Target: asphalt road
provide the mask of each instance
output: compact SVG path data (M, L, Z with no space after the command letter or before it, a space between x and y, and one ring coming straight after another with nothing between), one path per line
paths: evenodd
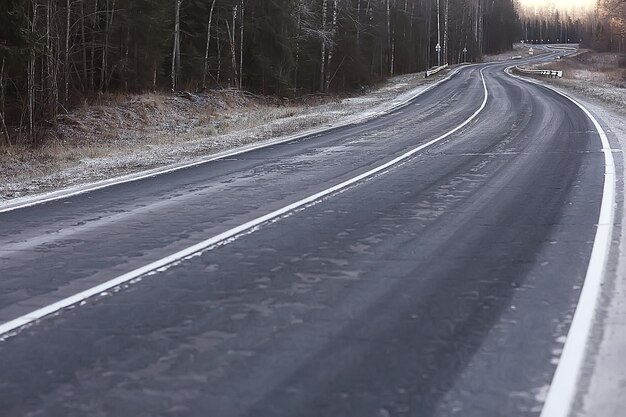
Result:
M132 284L91 299L32 324L0 342L0 416L205 416L220 417L423 416L506 417L538 415L572 316L589 261L602 195L604 160L598 135L580 108L551 91L505 75L504 63L468 67L396 112L362 123L166 174L0 214L0 324L9 321L176 252L369 171L461 125L479 109L485 97L481 69L488 92L485 108L462 129L379 173L212 247L189 259L134 280Z

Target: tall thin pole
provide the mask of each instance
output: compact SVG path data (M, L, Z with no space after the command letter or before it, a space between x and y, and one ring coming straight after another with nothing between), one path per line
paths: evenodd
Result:
M243 65L243 58L244 36L244 0L241 0L240 5L240 52L239 61L240 59L239 66L239 89L242 89Z
M440 0L437 0L437 22L438 38L437 46L438 62L438 66L441 66L441 48L440 50L441 44L441 38L440 17Z

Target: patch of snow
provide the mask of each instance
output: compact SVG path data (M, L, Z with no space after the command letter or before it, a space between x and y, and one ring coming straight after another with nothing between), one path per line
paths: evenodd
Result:
M395 102L404 100L437 80L425 79L423 72L393 78L364 94L344 99L321 97L315 97L286 102L270 98L255 98L236 91L223 91L191 96L191 98L152 93L127 97L124 101L99 104L79 109L60 118L60 129L63 139L39 150L17 149L12 153L0 154L0 203L22 197L56 190L194 160L231 149L319 127L354 122L365 115L378 113Z

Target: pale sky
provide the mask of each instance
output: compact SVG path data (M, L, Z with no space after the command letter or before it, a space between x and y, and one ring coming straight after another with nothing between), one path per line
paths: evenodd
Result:
M584 8L592 8L595 3L595 0L521 0L522 6L538 7L547 6L556 6L556 8L561 9Z

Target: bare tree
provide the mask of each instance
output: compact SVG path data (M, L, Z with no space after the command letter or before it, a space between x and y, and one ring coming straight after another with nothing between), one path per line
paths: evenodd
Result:
M437 42L438 50L441 46L441 38L440 17L440 0L437 0ZM438 57L438 66L441 66L441 54L440 50L437 51Z
M244 0L240 0L240 39L239 62L239 80L238 85L240 90L242 88L243 66L243 62L244 40L244 15L245 11L244 4Z
M100 87L100 91L104 92L107 88L108 82L108 63L109 43L111 28L113 24L114 17L115 11L115 0L112 0L112 6L109 0L106 0L105 27L105 35L104 45L102 53L101 72Z
M46 91L45 102L43 109L48 120L48 122L56 123L57 108L59 101L58 74L59 74L59 48L57 44L59 40L57 28L55 24L56 22L54 18L56 14L56 1L48 0L46 6L45 43L45 53L44 57L46 62L45 74L42 74L42 82L45 86Z
M178 81L180 65L180 11L182 0L175 0L175 8L174 31L174 35L172 56L171 67L171 91L175 91L178 86Z
M4 112L5 114L5 58L3 57L1 66L0 67L0 122L5 141L7 145L11 146L11 141L10 137L5 121Z
M29 49L29 54L27 76L27 103L28 125L28 130L30 138L34 137L34 119L35 105L36 61L35 48L31 46ZM38 0L31 0L29 10L28 28L30 36L32 42L35 38L38 15Z
M449 10L449 0L445 0L444 13L444 25L443 46L443 50L444 64L448 64L448 32Z
M301 43L300 38L302 30L302 13L303 15L305 5L304 0L298 0L297 11L296 37L296 44L294 72L294 95L297 95L298 85L298 75L300 60L300 55Z
M617 52L622 52L625 50L626 42L626 1L622 0L599 0L598 5L600 15L604 22L608 30L608 38L609 50Z
M209 54L209 50L211 39L211 29L213 17L214 8L215 6L216 0L212 0L209 13L207 28L207 33L205 53L204 60L203 74L202 85L202 89L206 89L207 85L208 65Z
M325 82L325 86L324 91L328 91L332 80L332 78L328 76L328 70L331 66L333 58L333 52L334 44L331 43L328 48L328 55L326 67ZM331 22L330 36L332 42L336 34L338 15L338 0L333 0L332 23Z
M87 82L88 75L87 58L87 46L85 24L85 20L84 1L80 1L80 18L81 26L80 31L81 29L81 49L82 55L83 83Z
M326 37L324 36L322 37L321 48L320 71L320 92L326 92ZM321 30L322 32L326 31L327 8L328 0L323 0L322 5L322 15Z
M69 48L70 32L70 27L71 9L70 0L66 0L66 16L65 39L64 62L64 94L63 99L66 106L69 99L69 79L70 73L69 66L70 46Z
M392 45L391 26L391 21L390 4L390 0L386 0L385 4L386 12L385 17L386 15L386 36L387 46L389 49L390 52L392 48L391 43ZM391 57L389 54L389 58L390 70L391 73Z
M227 19L225 20L229 37L230 50L231 60L231 66L232 82L236 88L238 81L237 67L237 63L236 48L235 44L236 40L236 22L238 11L238 6L236 3L232 8L232 28Z

